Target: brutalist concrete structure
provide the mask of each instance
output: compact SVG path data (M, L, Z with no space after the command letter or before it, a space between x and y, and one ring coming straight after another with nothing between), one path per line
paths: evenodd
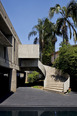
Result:
M45 74L45 72L44 67L41 67L42 65L40 61L38 61L39 57L39 46L37 45L22 45L14 29L13 25L12 25L8 16L1 2L0 3L0 78L2 75L2 78L0 82L1 82L1 87L0 87L3 92L3 87L5 90L6 86L9 88L7 90L15 92L18 85L16 84L19 84L20 79L18 79L21 72L25 77L25 75L24 71L29 70L36 70L36 69L43 73L44 76ZM5 78L6 76L7 84L7 85L4 85L5 80L3 80L3 76ZM23 65L25 64L26 66ZM43 71L40 71L41 70Z
M9 80L8 85L8 87L10 91L16 91L16 79L17 71L19 71L19 67L18 54L18 45L21 44L21 43L15 31L13 26L12 25L6 12L3 6L2 5L1 1L0 4L0 77L1 75L5 76L3 75L8 75L8 79L9 77L8 82ZM6 86L5 87L6 89Z
M10 91L15 92L17 87L18 87L25 82L25 71L30 71L31 69L31 71L35 70L40 72L43 76L42 75L42 79L47 78L48 78L53 75L51 75L49 76L50 73L51 72L52 72L52 68L48 66L46 71L46 66L43 65L39 60L39 45L22 45L14 29L13 25L12 25L8 16L1 2L0 3L0 91L2 92L6 91ZM69 87L68 85L71 85L67 83L67 87L65 82L62 84L65 85L66 89L66 91L67 91ZM54 82L55 86L54 87L56 86L57 88L57 85L54 79ZM47 83L45 80L44 86L44 88L46 83ZM64 90L64 85L62 90L63 92ZM54 74L56 77L55 73L54 71ZM50 72L49 71L48 71L50 68ZM60 89L60 86L59 87Z

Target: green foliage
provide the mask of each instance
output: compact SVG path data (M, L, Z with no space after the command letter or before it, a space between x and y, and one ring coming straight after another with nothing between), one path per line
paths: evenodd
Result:
M74 47L70 45L64 45L66 44L62 45L62 47L60 49L59 53L59 57L55 60L54 65L56 68L60 69L64 72L69 74L71 76L75 76L76 78L77 74L77 46L74 46Z
M53 52L53 46L50 39L47 38L45 41L45 44L43 49L42 60L43 64L48 65L52 64L51 63L51 55Z
M62 35L63 39L63 43L65 39L67 44L70 37L71 40L72 35L75 42L77 41L77 37L76 30L73 24L72 23L73 20L73 23L76 23L77 21L77 14L76 16L77 12L77 3L73 1L71 2L70 3L66 8L65 6L61 7L58 3L56 6L50 8L49 13L50 20L54 15L55 13L58 14L62 15L61 16L61 17L57 19L56 24L56 32L60 35ZM72 20L71 22L70 18L74 19ZM69 35L68 33L69 30Z
M30 74L28 74L28 82L32 82L32 83L38 80L39 78L39 73L35 71L34 71Z
M43 64L48 65L51 63L51 54L50 49L46 48L48 49L46 50L45 51L46 47L43 52L42 60Z

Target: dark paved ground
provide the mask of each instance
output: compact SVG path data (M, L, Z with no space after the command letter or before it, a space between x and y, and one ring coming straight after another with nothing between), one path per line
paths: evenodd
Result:
M72 92L69 94L61 94L53 92L41 90L27 87L20 87L22 88L18 88L16 92L11 96L4 101L4 102L0 104L0 108L7 107L17 107L22 108L20 107L27 108L33 107L35 108L40 107L45 108L49 107L47 108L55 108L53 107L58 108L72 108L70 109L75 108L77 109L77 95L76 93L72 93Z

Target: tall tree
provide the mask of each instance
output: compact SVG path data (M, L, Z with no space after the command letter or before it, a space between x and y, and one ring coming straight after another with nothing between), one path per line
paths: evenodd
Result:
M62 7L58 4L57 3L55 7L51 7L49 11L49 15L50 19L54 16L55 12L56 14L60 14L62 17L57 19L56 24L56 26L57 32L61 32L63 37L63 43L65 40L67 45L68 41L68 38L69 40L68 33L68 28L66 27L69 27L70 35L70 40L72 37L72 31L73 31L73 35L75 43L77 39L76 35L77 37L76 32L76 31L73 25L70 21L71 16L72 18L72 12L70 16L70 12L68 12L69 6L68 4L68 7L65 7L65 6L61 8ZM72 30L71 30L71 29L72 29Z
M44 29L45 33L44 37L45 41L44 39L45 43L45 45L49 44L50 45L51 44L52 51L51 54L53 51L54 55L54 60L55 58L55 44L57 40L56 33L57 35L56 31L55 24L48 20L50 19L46 18L44 24Z
M34 44L35 44L39 43L40 49L40 58L42 62L42 54L44 43L44 21L40 19L38 19L38 24L34 26L32 31L29 33L28 38L29 40L32 35L37 36L34 40Z
M44 54L48 55L47 54L47 52L46 51L50 52L48 54L51 54L53 50L54 54L54 59L55 57L55 43L57 40L56 36L56 32L54 23L50 22L48 18L46 18L43 20L39 19L38 22L38 24L34 26L32 32L29 33L28 37L29 39L32 35L36 36L34 35L38 35L34 40L34 44L35 44L39 43L40 47L40 57L42 62L42 55L45 56ZM47 56L46 56L47 58L49 57ZM51 47L48 47L49 46Z

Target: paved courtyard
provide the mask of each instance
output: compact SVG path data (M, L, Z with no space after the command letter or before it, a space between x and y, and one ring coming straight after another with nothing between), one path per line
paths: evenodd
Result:
M77 95L76 93L62 94L54 92L47 91L43 90L36 89L27 87L21 87L19 88L18 88L16 92L11 96L4 101L4 102L0 104L0 108L5 108L3 107L9 108L7 107L11 108L13 107L17 108L15 107L22 108L28 108L26 109L32 108L36 108L34 109L41 108L50 108L55 109L53 108L58 108L60 109L65 108L66 111L69 107L72 111L73 109L77 110Z

